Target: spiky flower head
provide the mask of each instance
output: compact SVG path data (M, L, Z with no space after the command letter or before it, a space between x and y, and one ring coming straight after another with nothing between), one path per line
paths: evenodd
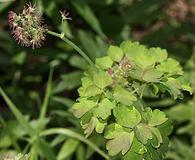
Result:
M45 39L47 29L46 28L43 24L42 14L39 11L36 5L26 4L23 9L22 13L21 13L17 15L15 12L11 11L9 12L8 17L9 24L10 28L12 31L11 32L13 36L21 45L29 47L30 45L34 50L34 48L38 48L41 47L42 44Z

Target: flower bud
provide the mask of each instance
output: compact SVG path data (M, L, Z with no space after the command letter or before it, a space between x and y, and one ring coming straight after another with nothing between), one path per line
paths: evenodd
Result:
M63 21L68 20L72 20L71 16L70 18L69 15L69 11L68 13L65 9L64 11L60 11L61 16Z

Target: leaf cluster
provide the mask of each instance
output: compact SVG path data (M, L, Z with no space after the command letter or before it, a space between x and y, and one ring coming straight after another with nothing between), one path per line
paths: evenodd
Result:
M168 144L168 136L172 131L172 126L165 113L157 109L152 110L149 106L143 108L142 102L144 95L149 92L151 94L159 97L168 92L173 99L183 98L182 90L192 93L192 89L184 78L182 68L179 63L174 59L167 57L167 51L159 48L148 48L143 45L141 45L137 42L125 41L119 46L121 47L111 45L108 50L106 56L97 59L94 67L89 68L82 79L82 85L78 90L80 96L75 104L73 105L72 110L75 116L80 119L81 126L84 130L86 137L90 136L94 131L100 134L103 134L105 139L107 139L106 147L110 155L114 156L120 153L123 155L123 159L127 159L142 160L140 159L155 160L162 159L165 155Z

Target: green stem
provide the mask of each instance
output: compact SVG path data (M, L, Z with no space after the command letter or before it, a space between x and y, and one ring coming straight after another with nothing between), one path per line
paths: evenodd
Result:
M71 130L63 128L51 128L53 129L49 129L44 131L40 133L40 136L46 136L55 134L59 134L68 136L79 140L80 141L81 141L89 146L93 149L103 157L107 160L109 160L109 156L97 147L95 144L88 140L86 138L79 134Z
M46 91L42 106L41 105L40 117L38 118L43 119L45 117L48 106L49 100L51 94L52 80L54 68L52 66L49 73L49 75L47 85Z
M88 57L86 53L83 52L85 51L83 51L76 45L70 40L64 36L64 33L61 33L61 34L51 31L48 30L47 32L52 35L57 37L61 39L65 42L71 46L85 59L90 65L94 65L94 64L90 58Z

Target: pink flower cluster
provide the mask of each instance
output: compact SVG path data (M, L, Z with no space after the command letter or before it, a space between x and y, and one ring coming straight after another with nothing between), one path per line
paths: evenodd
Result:
M17 15L15 12L11 11L9 12L8 17L9 25L13 36L21 45L29 47L30 45L34 50L34 48L38 48L41 47L42 44L45 39L46 34L45 36L46 30L47 30L43 24L43 21L41 13L40 13L35 5L27 4L24 8L21 14Z

